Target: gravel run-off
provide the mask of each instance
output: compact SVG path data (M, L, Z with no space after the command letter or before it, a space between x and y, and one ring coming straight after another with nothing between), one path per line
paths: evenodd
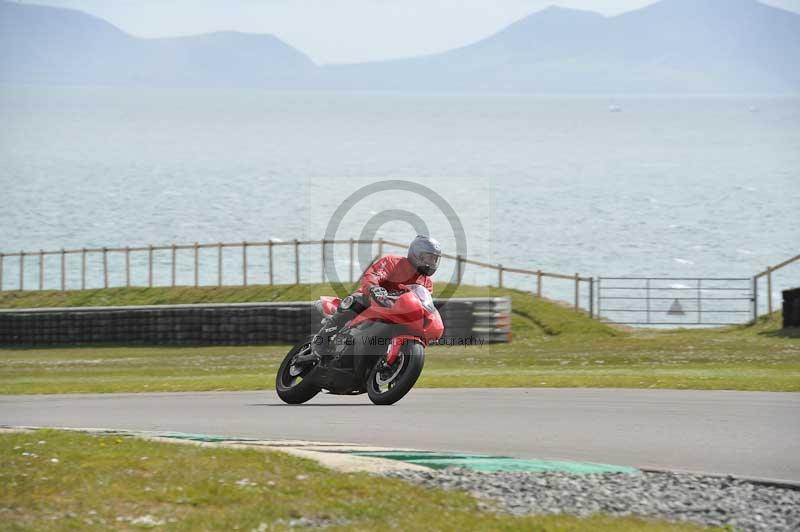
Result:
M687 521L710 526L727 526L738 531L800 531L800 490L767 485L731 478L678 473L643 472L634 474L612 473L582 475L554 472L477 472L464 469L449 468L435 471L392 471L386 475L427 486L466 491L479 498L487 500L486 508L494 508L514 514L569 514L584 516L599 513L621 516L636 516L674 521Z

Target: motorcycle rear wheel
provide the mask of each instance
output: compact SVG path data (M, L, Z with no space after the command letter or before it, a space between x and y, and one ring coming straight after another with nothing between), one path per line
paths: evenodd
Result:
M279 398L288 404L301 404L308 401L319 393L321 389L313 384L311 380L305 378L317 367L311 363L303 366L297 366L293 365L294 358L302 353L306 353L311 347L311 342L304 342L296 346L287 354L279 368L276 378L275 388Z
M370 399L375 405L392 405L404 397L413 387L421 374L424 364L424 348L419 342L406 342L402 347L400 355L392 366L386 366L383 358L374 365L369 375L367 385L367 392Z

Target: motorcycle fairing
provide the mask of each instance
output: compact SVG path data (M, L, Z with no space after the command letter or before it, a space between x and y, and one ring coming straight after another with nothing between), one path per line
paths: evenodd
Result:
M356 316L348 325L354 327L368 321L374 321L392 323L405 329L404 333L415 335L426 345L431 341L435 341L442 336L444 329L440 315L435 311L429 315L429 319L425 320L425 311L414 293L409 292L400 296L392 306L386 307L374 304Z
M325 296L321 296L318 302L317 310L322 313L325 318L329 318L337 311L338 307L341 302L341 299L337 297Z

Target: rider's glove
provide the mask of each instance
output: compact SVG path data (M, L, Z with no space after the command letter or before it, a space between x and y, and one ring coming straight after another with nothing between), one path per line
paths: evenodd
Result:
M377 285L369 286L369 293L372 299L381 305L385 306L387 302L388 294L387 290L382 287Z

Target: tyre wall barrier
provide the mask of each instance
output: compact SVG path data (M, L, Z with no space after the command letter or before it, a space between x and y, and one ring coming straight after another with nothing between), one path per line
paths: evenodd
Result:
M0 346L69 345L91 344L192 345L293 344L319 329L321 317L311 302L136 306L124 307L91 307L0 310ZM445 336L441 343L489 343L508 342L511 338L511 301L507 298L475 298L435 301L445 325Z
M800 327L800 288L782 291L783 297L783 328L794 327Z

